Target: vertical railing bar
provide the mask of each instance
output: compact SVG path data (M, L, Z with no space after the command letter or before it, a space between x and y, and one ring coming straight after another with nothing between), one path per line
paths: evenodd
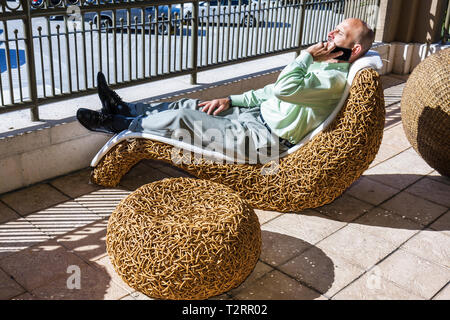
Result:
M175 11L174 18L175 23L174 21L175 28L174 33L174 38L173 57L173 71L177 71L176 65L177 61L177 41L179 28L176 27L178 24L178 13L176 12Z
M265 28L263 32L264 38L264 53L267 53L267 48L268 30L268 26L270 22L268 13L269 5L266 10L266 5L265 1L262 5L263 7L263 12L264 28ZM261 37L261 41L262 43L262 39ZM267 19L266 17L267 14Z
M15 40L16 58L18 74L19 88L20 101L23 102L22 83L21 71L20 62L19 50L18 39L18 30L16 29L14 30ZM0 76L1 78L1 74Z
M125 82L124 77L124 22L123 18L120 18L121 28L121 73L122 83Z
M183 70L183 50L184 34L184 11L184 6L182 3L181 7L180 18L180 45L179 58L180 67L180 71Z
M272 43L272 39L274 36L274 34L276 26L276 21L274 21L274 9L275 3L271 2L273 3L269 3L268 8L268 15L270 15L270 17L269 22L270 20L271 29L269 30L268 39L268 46L269 52L272 52L273 49L271 45Z
M1 104L2 106L5 105L4 101L3 84L2 77L2 73L0 73L0 92ZM3 30L4 28L4 26L5 22L3 21L1 21L3 26Z
M230 53L231 51L231 58L229 59L234 60L235 58L235 45L237 37L235 36L237 32L236 23L236 14L237 8L238 7L234 6L233 15L233 22L232 26L233 26L232 30L231 43L231 48ZM237 58L237 55L236 56Z
M250 37L249 39L250 33L249 34L250 29L249 25L250 25L251 6L252 5L246 5L245 7L245 11L247 15L247 22L245 28L245 51L245 57L247 57L249 56L249 52ZM245 17L244 18L245 20Z
M131 17L131 8L128 8L127 13L127 31L128 51L128 81L131 81L132 79L132 61L131 42L131 22L132 24Z
M286 0L285 0L281 6L280 19L281 17L282 24L283 22L282 32L279 37L279 49L281 50L285 47L283 47L285 39L286 29L286 8L287 10L285 3L286 5Z
M159 17L159 8L157 5L155 8L155 22L154 26L155 42L155 75L158 75L159 55L159 22L160 24Z
M146 25L145 18L145 8L141 8L141 23L142 21L141 35L142 39L141 40L142 52L141 50L142 68L142 79L145 79L145 72L146 68L145 61L145 29Z
M164 32L162 32L161 37L161 74L164 74L164 64L165 42L165 37ZM163 13L162 18L162 31L167 30L165 26L165 16Z
M12 72L10 54L9 40L8 29L8 24L7 22L2 25L4 25L5 43L6 64L8 72L8 81L9 85L10 93L11 104L14 104L14 94L13 89Z
M220 62L219 61L218 57L219 57L220 40L220 36L221 32L220 33L221 28L221 24L220 20L221 16L221 11L220 2L218 2L219 6L218 7L217 20L217 34L216 51L216 63ZM222 49L223 51L223 48Z
M228 20L227 27L227 39L226 46L227 44L226 56L226 60L227 62L230 58L230 45L231 43L230 38L231 20L231 1L228 1L228 5L227 10L228 14L227 15ZM225 51L226 50L222 50L222 61L223 59L223 54ZM225 48L224 45L222 45L223 49ZM225 15L224 18L225 20Z
M206 42L205 49L206 65L210 64L209 63L209 26L210 13L209 8L209 2L208 2L207 6L206 27Z
M106 50L106 78L109 83L110 80L110 56L109 51L110 53L109 46L109 37L110 27L111 27L108 22L106 25L105 31L106 39L106 46L105 44Z
M257 24L256 33L256 50L255 54L257 54L261 52L262 50L259 39L260 37L260 27L262 27L261 16L261 0L258 0L257 7L257 13L256 26ZM261 37L262 39L262 34Z
M275 4L275 14L276 28L280 27L279 26L278 12L279 4L279 0L277 0ZM276 40L278 33L279 32L274 32L273 39L272 38L272 43L273 51L276 51L277 49L276 45L277 41Z
M74 23L74 34L73 32L74 38L74 43L75 59L76 73L77 87L77 91L79 91L80 90L79 85L79 76L78 59L78 51L77 38L77 34L76 23Z
M188 64L189 58L189 52L190 54L189 47L189 34L191 34L191 39L194 37L192 36L194 31L190 29L192 29L193 22L192 19L192 15L191 18L187 20L186 40L186 47L185 64L185 68L188 69L189 69L189 62ZM198 34L196 35L198 38ZM198 33L198 31L196 32ZM191 54L192 56L192 53Z
M94 87L96 86L94 78L95 71L94 60L94 54L93 29L93 20L89 21L90 29L90 33L91 51L91 67L92 83L92 87Z
M60 31L60 26L58 23L56 27L57 34L57 38L58 54L58 59L59 79L61 95L63 93L62 74L62 63L61 50Z
M138 27L137 16L134 16L135 28L134 26L135 40L135 79L138 79L138 65L139 67L138 58Z
M197 76L198 54L198 2L196 1L194 2L193 3L193 13L192 17L193 17L192 23L193 23L191 35L192 40L191 53L191 63L193 71L191 74L191 79L190 83L193 84L197 84Z
M149 42L148 40L149 46L149 62L148 66L149 72L149 78L153 77L152 76L152 52L153 48L152 43L152 29L154 33L155 31L155 26L152 19L153 19L151 15L147 15L149 16Z
M52 92L52 96L55 96L55 87L54 76L53 57L52 41L51 36L51 29L50 24L49 17L46 17L47 27L47 37L49 52L50 70L51 88Z
M98 15L97 16L97 22L98 38L97 43L98 41L98 52L99 64L99 70L101 73L103 69L102 60L102 44L101 37L102 39L101 30L101 15L100 11L97 11Z
M45 75L44 64L43 53L42 36L42 32L41 34L42 29L40 25L37 29L38 30L39 42L40 57L41 63L41 70L43 85L43 96L44 98L47 97L46 92L46 86ZM9 61L8 57L7 58Z
M302 45L303 35L304 27L304 23L306 11L304 3L304 0L300 0L300 5L299 12L301 16L298 18L296 19L300 19L298 23L298 28L297 45L299 49L297 52L298 55L300 55L300 48Z
M85 22L84 15L81 15L81 24L82 44L83 59L84 75L84 85L85 89L88 89L87 77L88 77L87 69L87 65L86 46L86 37Z
M168 41L168 57L167 61L168 73L172 72L171 71L171 50L172 40L171 42L172 34L172 24L171 26L172 18L172 5L169 5L169 10L167 20L168 18L168 35L167 33Z
M251 32L252 34L251 51L251 55L255 55L257 52L257 43L255 40L255 33L257 32L257 28L258 20L255 18L256 14L256 3L253 3L253 10L251 9L251 5L250 7L250 11L253 12L252 15L252 28Z
M113 40L114 44L113 45L114 50L113 54L114 60L113 66L114 64L114 77L115 79L114 83L117 83L118 81L118 74L117 76L118 71L117 64L118 66L117 53L117 28L116 13L116 9L112 10L113 30ZM110 81L110 79L107 80Z
M201 66L205 65L203 63L203 53L204 39L203 34L204 16L204 9L202 9L202 14L200 18L201 31L200 34L200 60L199 65Z
M212 27L211 44L211 64L214 64L214 58L215 36L215 28L216 24L215 20L216 16L215 10L217 9L213 8L212 21ZM209 49L209 46L208 47Z

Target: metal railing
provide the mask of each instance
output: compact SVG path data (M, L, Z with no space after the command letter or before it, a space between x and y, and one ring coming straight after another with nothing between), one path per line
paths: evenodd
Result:
M368 22L370 26L375 27L380 0L223 0L215 1L101 0L1 0L0 24L0 114L30 107L33 122L39 119L38 108L41 104L96 92L96 73L102 70L113 88L123 87L180 75L191 74L191 83L196 83L197 72L271 55L289 52L299 52L304 47L321 40L326 40L327 32L346 17L358 17Z

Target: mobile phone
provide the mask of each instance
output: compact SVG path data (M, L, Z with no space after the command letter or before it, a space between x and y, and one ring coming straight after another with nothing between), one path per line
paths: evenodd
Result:
M335 59L343 61L347 61L350 59L352 51L352 49L340 47L336 46L331 52L332 53L340 51L344 52L343 53L342 55L335 58Z

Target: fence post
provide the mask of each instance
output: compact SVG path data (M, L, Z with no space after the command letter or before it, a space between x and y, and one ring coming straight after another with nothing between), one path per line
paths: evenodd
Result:
M26 16L23 19L25 37L26 53L26 59L28 67L27 73L29 88L29 92L31 100L33 104L30 109L31 113L31 121L39 121L38 99L37 95L36 74L34 56L34 49L32 27L32 20L30 7L31 5L31 1L25 0L21 0L22 7Z
M194 0L196 1L193 1L193 5L192 20L193 18L192 33L193 41L191 49L191 64L193 68L191 75L190 83L193 84L197 84L197 71L198 49L198 19L199 21L198 12L198 0Z
M299 56L301 52L301 49L300 49L302 45L301 40L302 42L304 23L305 9L304 0L300 0L301 12L301 18L299 24L299 29L297 41L297 45L299 49L296 53L296 56Z

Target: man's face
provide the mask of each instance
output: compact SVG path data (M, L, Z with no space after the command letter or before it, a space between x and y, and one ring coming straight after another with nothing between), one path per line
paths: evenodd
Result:
M346 20L341 23L333 30L328 33L328 42L330 43L334 42L336 46L352 49L355 44L352 27L351 27L349 22Z

